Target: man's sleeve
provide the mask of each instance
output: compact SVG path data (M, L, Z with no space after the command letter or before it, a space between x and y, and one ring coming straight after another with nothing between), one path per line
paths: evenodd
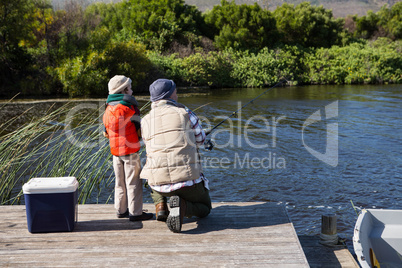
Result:
M198 146L199 146L203 144L206 138L206 136L205 132L202 127L201 123L198 117L190 110L188 110L188 112L193 131L194 129L195 139Z

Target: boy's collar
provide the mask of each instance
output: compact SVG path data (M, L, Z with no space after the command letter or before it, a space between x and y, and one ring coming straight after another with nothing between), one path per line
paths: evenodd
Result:
M133 105L138 107L138 104L134 96L126 94L109 94L109 95L106 102L107 103L118 101L122 104L128 106L129 106Z

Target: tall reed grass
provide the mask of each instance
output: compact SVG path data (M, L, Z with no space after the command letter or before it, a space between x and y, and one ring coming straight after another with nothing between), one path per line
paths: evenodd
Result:
M100 194L107 195L106 204L113 195L112 190L106 193L102 192L109 187L114 178L110 151L107 139L101 135L103 129L102 120L104 105L75 105L71 103L67 103L59 108L54 107L45 112L45 116L34 119L19 128L8 133L2 131L13 124L19 117L15 117L0 125L0 201L2 205L20 204L22 200L22 185L30 179L36 177L52 177L75 176L79 182L79 203L99 201ZM142 110L147 107L149 103L140 109Z

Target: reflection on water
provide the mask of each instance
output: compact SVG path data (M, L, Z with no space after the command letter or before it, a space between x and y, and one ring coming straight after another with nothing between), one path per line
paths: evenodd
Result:
M227 121L211 135L217 146L210 152L202 151L205 174L211 182L211 196L214 202L225 201L268 201L286 204L290 216L299 234L316 234L320 233L321 215L329 212L338 214L338 233L351 241L352 231L357 217L350 200L359 208L386 208L401 209L401 188L402 161L401 156L402 130L401 123L402 85L366 86L317 86L276 88L268 92L242 110L238 116ZM208 94L192 95L180 98L179 101L196 111L203 121L204 127L213 126L252 99L262 93L265 89L234 89L212 91ZM337 134L337 163L335 167L327 164L310 153L307 148L321 156L335 149L327 146L327 134ZM335 101L337 106L337 113L327 116L330 112L324 108ZM144 202L152 202L147 188L144 195ZM306 126L306 120L315 113L315 119ZM41 111L46 111L46 107L41 106Z

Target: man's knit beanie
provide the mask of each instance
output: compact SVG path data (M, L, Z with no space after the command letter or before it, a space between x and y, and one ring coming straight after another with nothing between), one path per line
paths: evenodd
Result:
M131 85L132 81L131 79L122 75L116 75L109 81L108 86L109 94L116 94L120 93L126 88L130 85Z
M151 84L149 88L151 98L150 98L152 102L154 102L162 99L166 99L170 97L176 88L176 87L175 83L171 80L165 79L158 79Z

